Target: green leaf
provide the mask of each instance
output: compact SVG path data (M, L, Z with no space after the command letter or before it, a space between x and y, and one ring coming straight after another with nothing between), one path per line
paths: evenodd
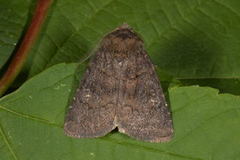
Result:
M197 84L203 86L211 86L217 88L222 92L227 92L239 94L240 53L240 0L200 0L196 1L190 0L138 0L97 0L93 1L87 0L57 0L53 4L36 44L32 48L31 54L22 73L16 83L21 84L25 77L31 78L16 91L0 99L0 160L25 160L29 159L40 160L45 160L114 159L146 159L150 160L161 159L180 160L184 159L199 160L226 160L239 159L240 137L239 133L240 119L240 97L227 94L219 94L218 90L207 87L190 86L186 87L178 87L182 84L187 85ZM76 139L65 136L62 129L65 111L68 107L68 102L74 90L76 80L79 78L91 53L103 36L124 22L128 23L144 39L146 48L157 69L165 91L169 97L169 102L172 112L175 134L173 140L168 143L160 143L156 144L137 141L115 131L104 137L93 139ZM27 0L0 0L0 70L4 71L3 65L6 63L25 30L30 17L32 8L36 1ZM83 65L73 63L67 64L61 62L79 62Z
M63 62L85 62L104 35L125 22L129 23L141 36L145 42L145 46L153 62L164 72L176 79L219 79L238 79L240 74L239 66L240 67L239 56L240 48L239 44L240 38L240 4L239 0L200 0L196 1L190 0L141 0L136 3L136 0L122 0L118 1L106 0L95 0L94 2L87 0L57 0L54 3L37 41L32 50L24 69L12 87L15 88L22 84L25 80L53 65ZM5 64L10 55L13 51L17 41L24 32L24 27L27 27L27 19L30 20L31 16L28 11L33 9L35 2L28 0L12 0L10 1L0 0L0 42L0 68ZM217 85L205 84L208 86L213 86L222 89L222 84ZM230 90L225 87L223 92L227 92L236 93L236 91ZM161 75L161 78L166 78Z
M22 33L24 27L27 21L29 9L31 8L31 1L29 0L12 0L8 1L4 0L0 0L0 69L1 69L8 59L16 46L17 42L19 39Z
M180 81L183 85L195 85L206 86L210 86L214 88L218 88L219 89L221 93L229 93L233 94L238 95L240 94L240 80L238 79L184 79Z
M100 39L107 33L111 31L118 26L125 22L129 23L144 39L146 48L155 64L170 74L177 78L239 78L240 72L240 60L239 62L240 42L240 0L200 0L196 1L190 0L171 0L167 1L163 0L138 0L121 0L117 1L109 0L97 0L93 1L85 0L58 0L54 4L37 43L32 49L32 53L26 66L26 68L32 76L50 66L62 62L74 62L85 61L97 44ZM2 15L6 15L8 8L12 11L8 16L2 18L3 28L0 30L10 30L14 35L20 36L19 32L24 21L20 20L19 13L25 20L28 15L26 13L29 1L17 0L12 0L6 3L4 0L0 0L0 3ZM16 43L16 36L13 41L1 43L0 50L5 54L9 55L13 48L13 44ZM13 31L13 26L8 20L9 16L11 23L22 23L18 29ZM11 47L6 49L4 43L8 43ZM1 64L6 61L1 58ZM7 35L5 39L10 38ZM20 10L24 7L24 11Z
M68 108L68 99L71 94L73 82L75 81L75 74L78 69L78 64L58 64L37 75L25 83L23 86L13 93L0 99L0 160L24 160L28 159L41 160L50 160L55 159L59 160L100 159L126 159L132 160L136 159L141 160L145 159L152 160L158 159L183 160L181 159L201 160L210 159L215 160L238 159L239 155L240 141L240 97L227 94L218 94L217 90L206 87L191 86L189 87L177 87L169 89L170 100L170 104L173 114L173 121L175 134L173 140L168 143L148 143L135 140L117 132L113 132L102 138L90 139L77 139L68 137L64 135L62 127L66 108Z

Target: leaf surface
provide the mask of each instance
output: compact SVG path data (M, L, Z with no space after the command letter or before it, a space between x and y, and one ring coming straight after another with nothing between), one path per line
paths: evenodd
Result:
M173 139L168 143L148 143L135 140L117 132L113 132L102 138L90 139L76 139L65 136L63 132L63 122L66 108L68 108L68 100L71 93L78 65L76 64L58 64L37 75L25 83L21 88L9 95L1 98L0 103L0 160L26 160L30 159L41 160L50 160L54 159L63 160L69 159L73 160L84 159L136 159L144 160L165 159L178 160L182 159L199 160L205 160L210 159L215 160L236 159L239 157L240 137L239 133L240 117L240 97L227 94L218 94L217 90L207 87L190 86L188 87L174 87L169 90L170 104L172 112L175 134Z

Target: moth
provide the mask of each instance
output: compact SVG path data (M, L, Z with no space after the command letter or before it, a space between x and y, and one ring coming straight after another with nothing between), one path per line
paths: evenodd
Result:
M110 132L117 127L120 132L137 139L149 142L160 142L169 141L173 135L173 128L170 111L168 107L157 75L154 66L150 60L144 47L144 42L126 23L105 36L101 42L83 77L72 101L65 119L64 130L66 135L79 138L90 138L103 136Z

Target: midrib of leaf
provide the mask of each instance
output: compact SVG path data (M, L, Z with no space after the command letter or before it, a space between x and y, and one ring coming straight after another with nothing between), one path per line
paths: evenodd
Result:
M153 153L163 154L176 157L181 158L183 158L191 160L203 160L203 159L195 157L186 156L184 155L178 154L171 152L166 151L158 149L145 146L139 145L134 144L125 142L118 142L113 139L107 138L98 138L101 140L115 144L126 146L130 146L134 148L138 148L144 150L146 150Z
M134 144L125 142L119 142L113 139L102 138L98 138L98 140L119 145L126 146L131 146L132 148L136 148L150 152L161 154L163 154L180 158L183 158L191 160L202 160L202 159L194 157L191 157L183 155L170 152L158 149L145 146L139 145ZM14 115L18 117L33 121L42 123L46 125L54 126L55 127L62 128L62 126L52 122L47 121L49 120L44 119L34 116L21 113L8 109L2 106L0 106L0 110L1 109L4 111ZM15 153L14 153L9 141L4 133L0 123L0 133L2 136L9 150L16 160L18 160Z
M45 119L40 118L35 116L30 115L17 112L6 108L2 106L0 106L0 109L4 110L6 112L10 113L19 117L24 118L26 119L35 121L43 123L50 125L56 126L59 127L61 126L57 124L49 121Z

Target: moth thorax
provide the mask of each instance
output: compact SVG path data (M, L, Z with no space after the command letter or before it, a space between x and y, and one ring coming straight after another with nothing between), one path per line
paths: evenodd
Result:
M112 44L114 47L114 49L119 51L120 52L127 52L136 50L142 46L142 45L141 41L135 39L131 39L127 38L128 39L115 38L117 39L112 40Z
M130 51L138 49L139 47L142 48L143 44L143 42L140 37L130 29L128 28L121 28L119 29L114 31L110 34L105 37L103 41L103 45L107 48L114 50L116 50L120 52Z
M122 64L128 57L127 53L128 54L127 52L121 52L117 51L113 53L113 59L115 59L118 64L121 65L122 65Z

